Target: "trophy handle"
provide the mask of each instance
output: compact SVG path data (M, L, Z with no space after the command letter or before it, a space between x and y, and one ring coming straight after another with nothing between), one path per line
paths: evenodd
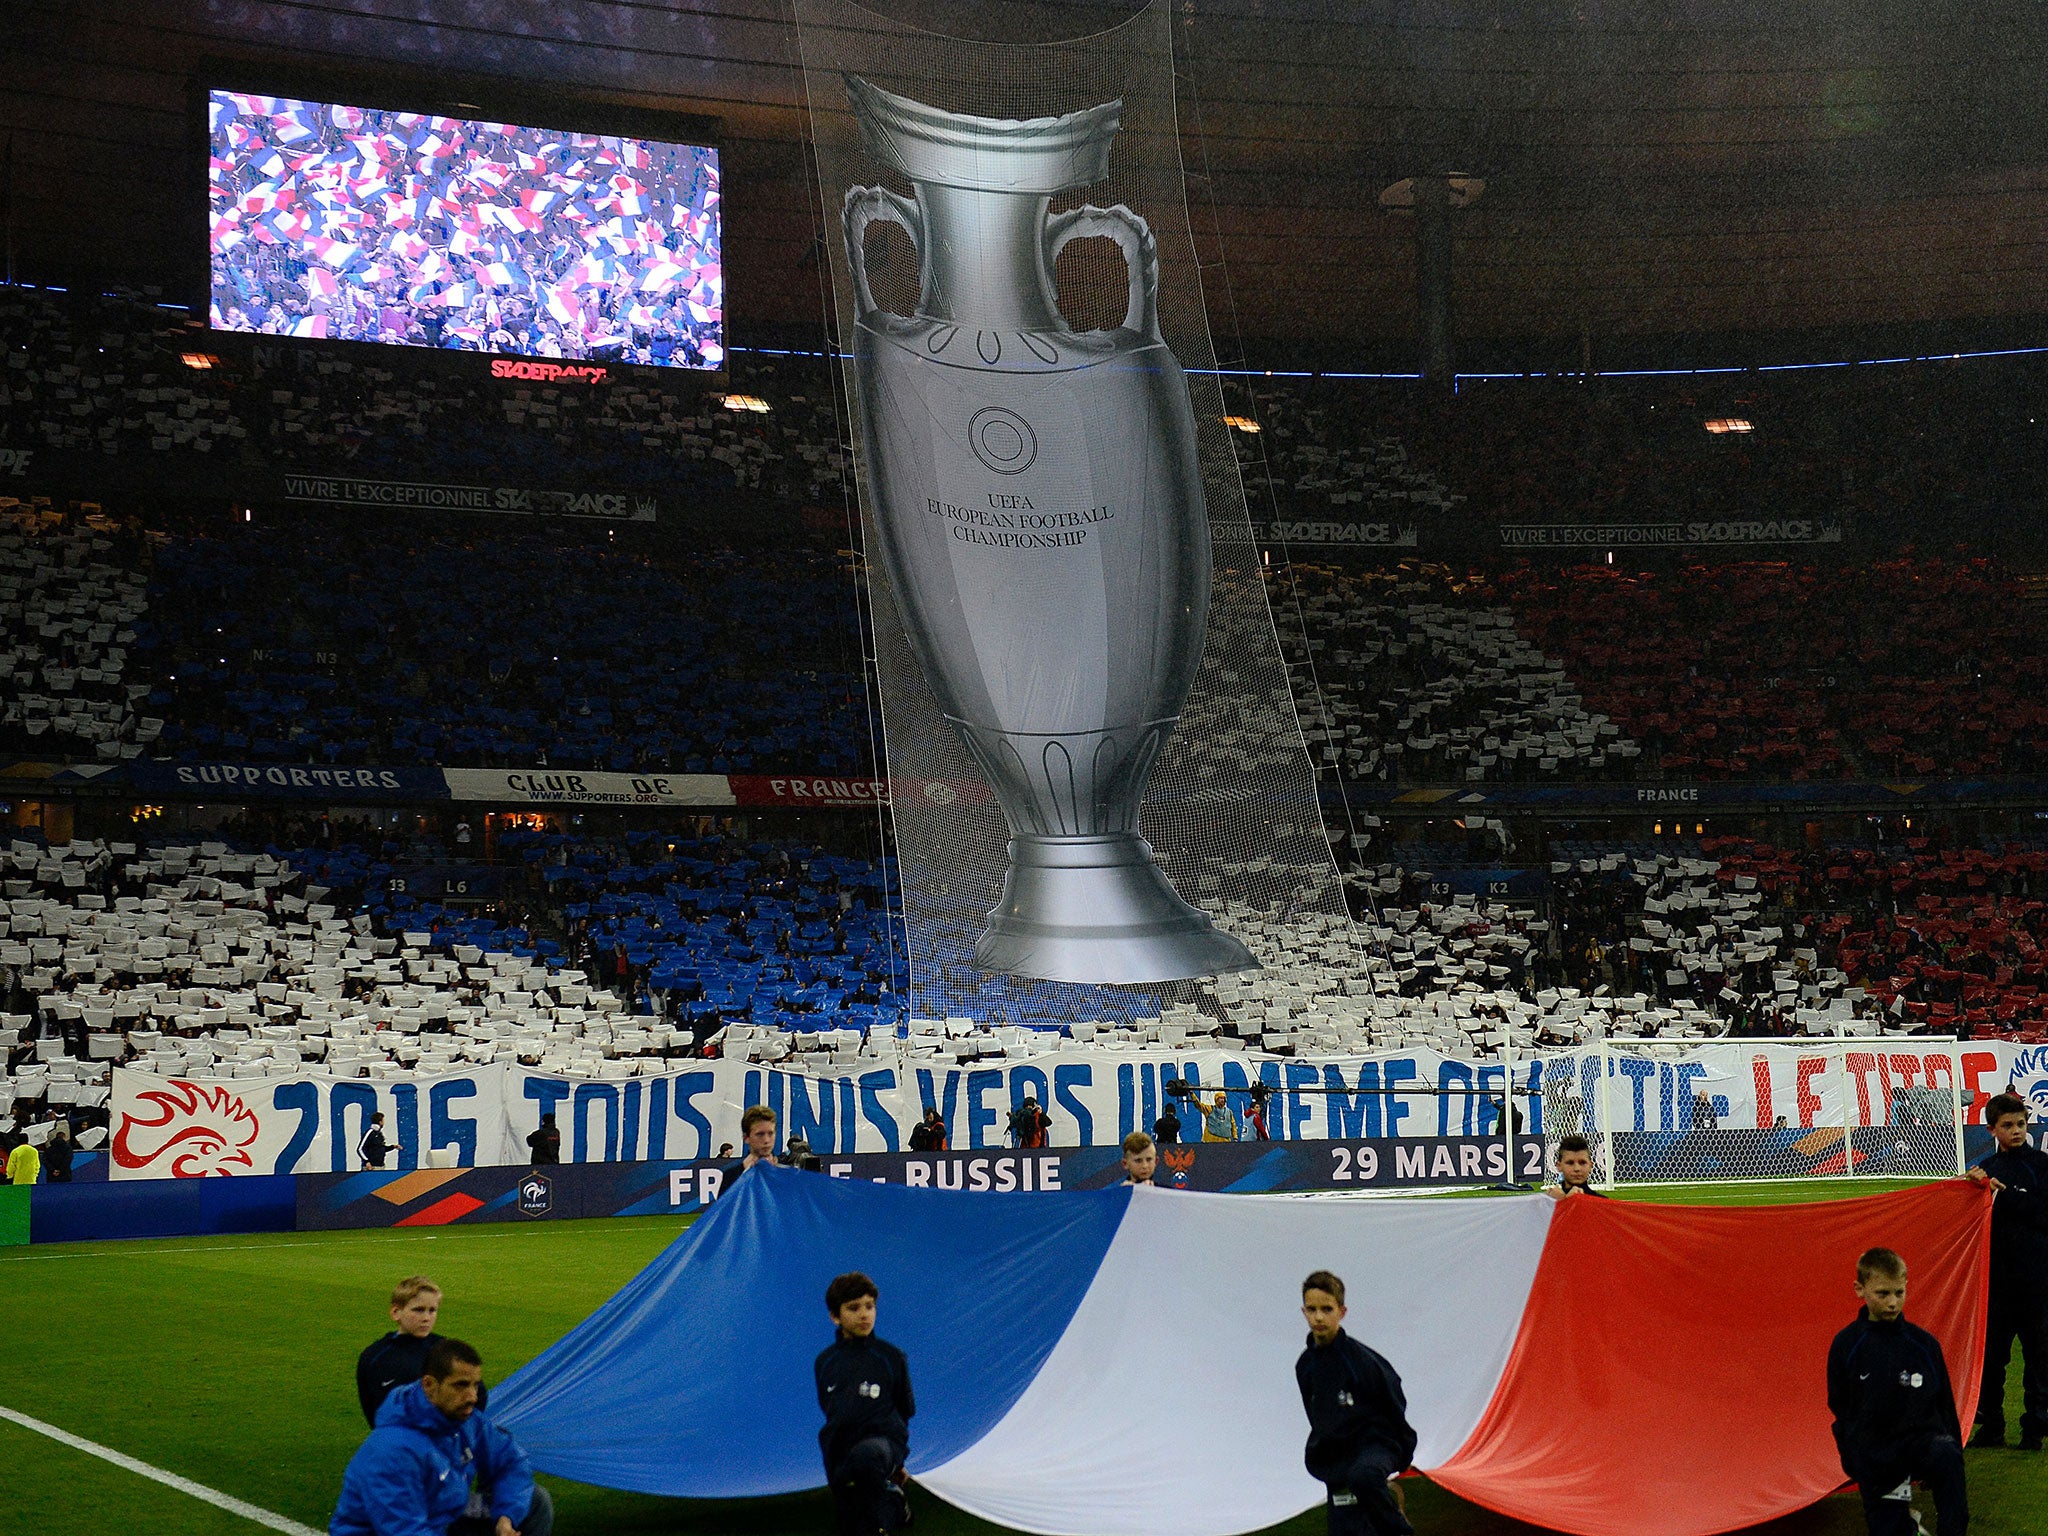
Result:
M1045 228L1047 270L1051 271L1064 247L1073 239L1101 236L1114 240L1124 256L1128 271L1127 311L1121 326L1155 341L1159 339L1157 315L1158 263L1155 237L1146 222L1126 206L1120 204L1108 208L1086 205L1048 218Z
M869 225L878 220L895 223L907 233L919 260L921 289L925 256L922 216L916 203L883 187L852 187L846 194L842 219L858 314L864 316L877 309L866 272L864 238Z

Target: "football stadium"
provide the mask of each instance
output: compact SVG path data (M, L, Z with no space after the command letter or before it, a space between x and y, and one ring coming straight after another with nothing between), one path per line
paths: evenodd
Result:
M1785 7L1293 0L434 0L17 0L0 22L0 1072L0 1536L879 1536L1512 1536L2039 1536L2048 1508L2048 140L2040 9L1795 0Z

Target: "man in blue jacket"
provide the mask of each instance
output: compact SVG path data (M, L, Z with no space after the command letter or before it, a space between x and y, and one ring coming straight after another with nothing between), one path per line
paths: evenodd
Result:
M429 1352L421 1379L390 1392L377 1413L375 1428L347 1466L340 1498L329 1528L330 1536L550 1536L554 1514L549 1493L534 1483L527 1459L510 1435L477 1411L482 1359L472 1345L444 1337ZM490 1489L487 1508L471 1497L473 1481Z

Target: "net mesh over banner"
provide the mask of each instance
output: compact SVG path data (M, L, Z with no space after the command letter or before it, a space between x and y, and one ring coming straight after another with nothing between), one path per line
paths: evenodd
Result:
M1846 1177L1931 1178L1959 1175L1966 1165L1959 1125L1973 1093L1954 1042L1849 1038L1800 1042L1742 1041L1696 1050L1635 1039L1610 1039L1542 1059L1531 1080L1539 1096L1546 1168L1554 1170L1560 1140L1582 1135L1592 1152L1596 1184L1822 1179Z
M1113 30L1083 39L1039 45L998 44L938 37L839 0L798 0L796 9L832 271L841 356L855 351L856 282L863 276L874 305L907 316L918 308L922 278L918 248L886 207L856 236L866 270L855 274L842 231L848 189L878 186L911 204L913 183L865 145L853 97L861 82L938 112L1008 120L1048 119L1120 102L1120 125L1108 146L1106 174L1052 197L1051 218L1083 206L1130 209L1157 240L1159 333L1187 374L1213 563L1208 618L1192 689L1151 775L1139 826L1179 895L1244 942L1265 968L1251 986L1338 997L1361 973L1269 609L1222 398L1186 210L1174 97L1170 14L1158 3ZM974 946L1002 889L1009 828L984 786L990 778L948 722L905 633L905 601L884 563L874 462L862 434L859 369L846 365L889 776L926 788L897 795L894 809L916 1017L1069 1023L1178 1015L1203 1029L1194 1009L1221 1018L1212 987L1201 981L1119 986L1031 980L977 965ZM1127 241L1097 217L1051 253L1058 308L1076 333L1116 328L1135 299ZM1016 434L997 424L994 452L1015 452Z

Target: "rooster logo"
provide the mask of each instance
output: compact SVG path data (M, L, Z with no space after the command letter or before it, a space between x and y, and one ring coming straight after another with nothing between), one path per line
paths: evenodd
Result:
M259 1137L260 1121L240 1097L221 1086L204 1087L176 1078L165 1087L138 1093L137 1099L155 1106L156 1115L144 1118L124 1111L111 1148L116 1165L128 1169L156 1169L178 1178L232 1175L239 1171L253 1171L254 1163L247 1150Z
M2048 1047L2032 1047L2018 1053L2014 1059L2009 1080L2011 1091L2024 1099L2028 1103L2031 1119L2048 1118Z

